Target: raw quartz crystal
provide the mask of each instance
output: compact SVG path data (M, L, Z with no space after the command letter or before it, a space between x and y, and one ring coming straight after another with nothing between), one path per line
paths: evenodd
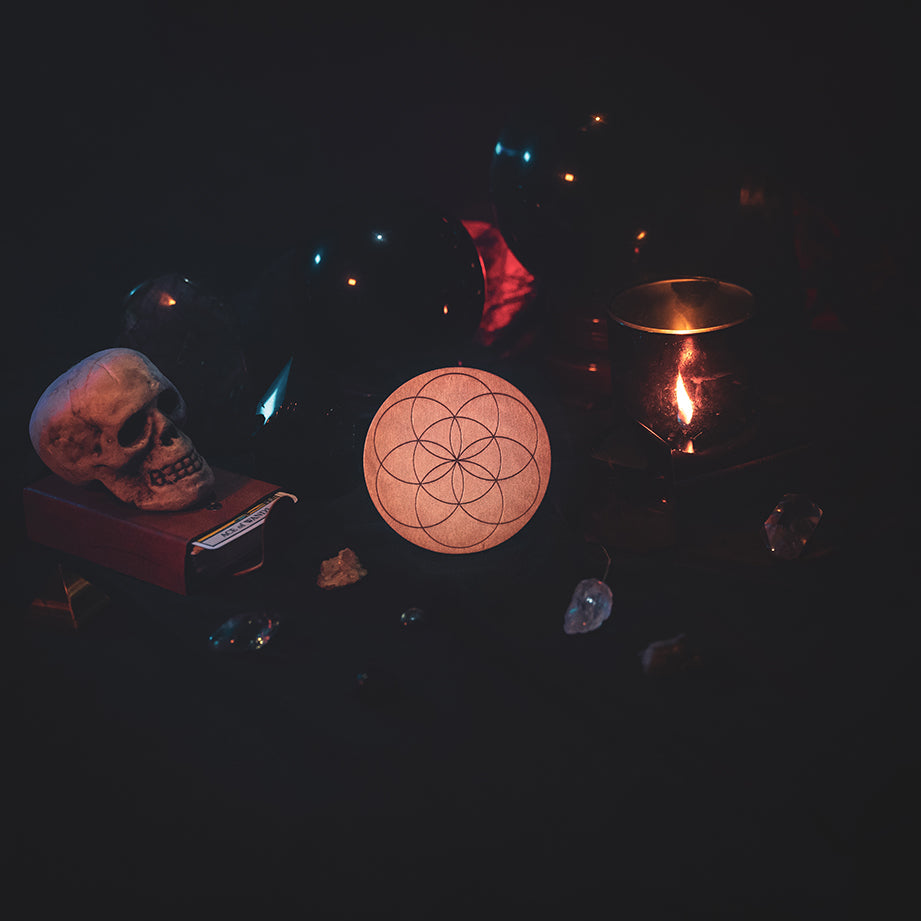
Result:
M355 552L349 548L345 548L335 557L325 560L321 564L321 570L317 580L318 586L325 589L343 587L358 581L367 574L367 570L363 568Z
M612 591L605 582L595 579L584 579L576 586L564 618L564 632L571 635L591 632L597 629L610 615L612 607Z
M798 558L813 535L823 515L822 509L804 495L788 493L777 503L764 523L763 530L768 547L779 557L788 560Z

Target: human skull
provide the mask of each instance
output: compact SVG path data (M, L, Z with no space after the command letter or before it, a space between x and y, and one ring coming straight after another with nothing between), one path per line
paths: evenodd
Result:
M94 353L65 372L48 386L33 410L29 426L31 441L40 457L52 471L71 483L86 484L97 480L118 498L143 510L174 511L188 508L205 498L213 488L214 476L206 461L196 451L190 439L178 427L186 415L186 402L168 379L143 354L127 348L113 348Z

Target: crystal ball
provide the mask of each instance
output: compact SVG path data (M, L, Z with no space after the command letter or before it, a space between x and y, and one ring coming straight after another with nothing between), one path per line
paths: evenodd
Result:
M315 361L349 377L364 380L376 371L413 361L426 370L440 360L453 364L465 357L481 321L485 296L484 270L478 252L464 225L457 219L429 206L387 205L357 215L345 215L317 237L305 252L303 267L304 297L293 323L297 342L310 349Z
M301 356L286 362L287 373L274 378L258 400L254 415L255 425L251 440L253 475L270 482L283 484L303 499L341 495L360 483L362 474L361 459L365 433L377 406L377 401L363 394L344 393L331 377L316 374L316 367Z
M747 264L737 268L738 259L762 260L767 230L776 213L769 184L761 177L769 157L693 88L663 77L622 87L617 91L599 91L583 86L523 103L500 132L492 152L490 195L500 230L516 257L535 276L558 287L575 286L609 295L651 278L709 275L746 284Z
M189 407L189 417L185 425L196 444L207 455L233 454L237 451L248 433L250 384L239 319L231 305L186 276L175 273L153 278L138 285L125 297L121 326L116 345L134 349L146 355L182 393Z
M277 261L242 298L249 363L257 394L249 418L264 417L255 434L256 475L288 483L325 484L335 489L352 487L361 473L361 452L367 428L382 400L397 386L422 371L446 365L467 364L484 310L485 284L482 262L470 234L459 220L429 205L388 202L345 210L312 235L312 241ZM270 399L273 382L290 360L292 369L284 387Z

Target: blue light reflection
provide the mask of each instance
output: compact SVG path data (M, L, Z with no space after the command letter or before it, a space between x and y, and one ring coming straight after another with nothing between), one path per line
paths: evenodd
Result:
M271 418L284 400L293 361L293 356L287 362L270 386L257 408L257 413L262 415L266 422Z

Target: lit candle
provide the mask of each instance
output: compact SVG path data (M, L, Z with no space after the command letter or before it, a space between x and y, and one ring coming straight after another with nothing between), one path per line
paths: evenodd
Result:
M686 434L694 413L694 404L686 389L680 370L676 378L675 393L678 419L682 427ZM680 449L683 453L694 453L693 439L688 438L687 441Z
M675 388L677 409L679 419L683 426L687 427L690 423L692 419L694 410L694 405L686 389L680 370L676 378L676 384Z
M695 352L693 339L687 338L684 343L679 359L679 368L677 372L674 389L678 420L685 437L695 412L695 404L687 389L681 370L683 368L687 370L688 365L695 359ZM687 438L686 442L678 449L685 453L694 453L694 447L692 438Z

